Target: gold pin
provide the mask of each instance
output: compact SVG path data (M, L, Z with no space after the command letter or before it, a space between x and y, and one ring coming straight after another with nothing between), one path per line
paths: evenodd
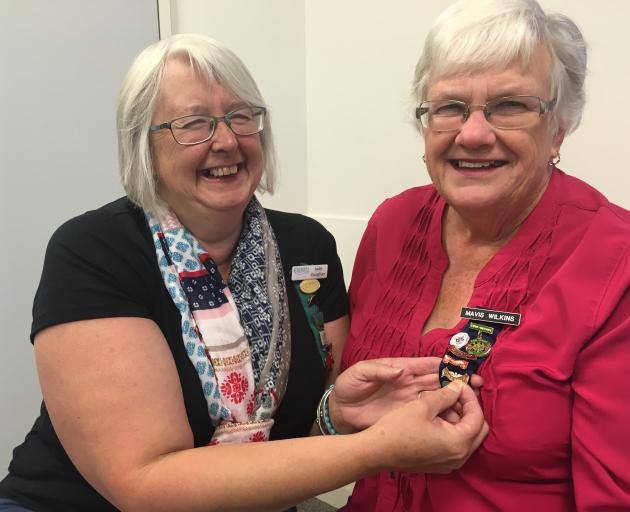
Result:
M444 363L453 365L465 370L468 367L469 363L467 360L462 360L451 357L448 353L446 354L445 354L442 360Z
M441 376L444 377L450 381L460 381L467 384L470 378L469 374L460 374L456 372L452 371L447 368L443 368L442 373L441 371Z
M470 361L473 361L477 359L477 356L468 353L460 350L453 346L450 346L448 350L448 351L456 356L463 358Z
M306 294L313 294L317 292L321 286L319 280L315 279L307 279L300 282L299 286L301 291Z
M492 348L492 344L480 336L470 341L466 347L467 352L474 355L478 357L486 357L490 352Z

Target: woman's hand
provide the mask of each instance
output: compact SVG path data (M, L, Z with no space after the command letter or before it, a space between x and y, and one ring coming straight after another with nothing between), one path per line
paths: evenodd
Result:
M350 367L337 378L334 390L329 399L329 408L332 422L339 433L349 433L362 430L372 425L387 413L417 398L419 392L439 388L438 370L440 359L435 357L424 357L420 358L387 358L362 361Z
M446 387L435 391L428 391L382 418L372 427L360 434L367 437L366 447L369 451L368 455L373 458L375 470L403 470L417 472L447 473L462 466L470 456L479 446L488 432L488 426L483 417L482 411L472 388L459 382L453 382ZM461 404L461 415L454 424L440 417L457 403Z
M436 357L421 357L417 358L386 358L362 361L350 367L337 378L334 391L329 398L329 408L332 422L339 433L350 433L365 429L378 421L382 416L416 398L419 392L440 389L438 371L440 359ZM453 407L443 412L443 417L452 423L458 422L461 415L461 404L455 403ZM471 384L476 394L483 381L478 375L472 375Z

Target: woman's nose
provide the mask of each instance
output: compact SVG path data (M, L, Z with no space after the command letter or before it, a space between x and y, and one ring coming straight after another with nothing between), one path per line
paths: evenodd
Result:
M218 122L211 140L211 148L215 151L233 151L238 145L237 137L225 121L221 120Z
M493 127L486 118L483 109L475 109L470 112L469 116L465 121L456 138L456 142L464 146L473 148L488 145L494 144L496 140L496 134Z

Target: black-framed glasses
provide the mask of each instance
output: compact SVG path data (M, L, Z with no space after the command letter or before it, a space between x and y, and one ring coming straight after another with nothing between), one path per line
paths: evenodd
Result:
M252 135L263 130L266 111L265 107L251 106L246 106L234 110L222 116L198 115L191 115L183 116L161 124L149 126L151 132L169 128L175 140L179 145L194 145L208 141L213 135L219 122L223 121L236 135Z
M505 130L526 128L535 124L541 116L555 108L556 98L544 102L538 96L517 95L492 99L485 104L475 105L463 101L449 99L424 101L416 110L416 118L420 120L423 127L439 132L455 131L461 129L474 109L482 109L486 119L493 127Z

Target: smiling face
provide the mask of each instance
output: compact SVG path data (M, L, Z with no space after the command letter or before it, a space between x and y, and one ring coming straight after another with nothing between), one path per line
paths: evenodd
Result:
M263 152L259 134L243 136L234 134L224 122L219 122L211 139L201 144L186 146L177 143L168 128L151 133L151 144L154 167L157 173L159 195L175 213L183 224L190 228L217 212L233 214L240 217L259 184L263 170ZM167 64L152 124L160 124L179 117L192 114L222 116L246 104L215 80L207 80L194 72L186 61L172 57Z
M489 124L481 109L474 109L460 131L440 132L424 129L426 164L431 178L438 191L448 204L456 210L468 214L495 212L508 223L529 212L538 201L546 187L550 176L549 160L558 155L563 136L562 132L551 133L549 114L544 115L531 127L513 130L498 129ZM539 48L525 71L519 61L506 68L444 78L428 84L427 100L455 99L478 105L499 97L514 95L531 95L540 97L544 101L549 100L550 57L545 49Z

